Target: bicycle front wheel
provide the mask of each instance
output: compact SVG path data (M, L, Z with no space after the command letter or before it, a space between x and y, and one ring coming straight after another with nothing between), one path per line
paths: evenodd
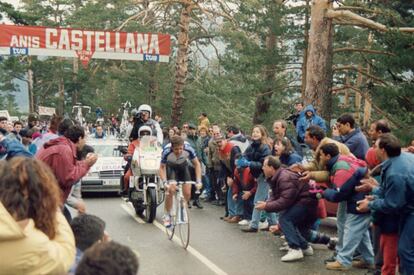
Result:
M184 199L181 199L180 202L181 219L177 224L180 237L183 248L185 249L188 247L190 238L190 222L189 213L188 209L187 204Z

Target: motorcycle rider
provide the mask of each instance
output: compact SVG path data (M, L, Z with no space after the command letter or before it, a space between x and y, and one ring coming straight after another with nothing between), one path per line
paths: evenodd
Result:
M152 135L152 131L150 127L145 125L144 125L139 128L138 134L138 138L132 141L129 145L127 150L127 154L124 155L124 159L128 162L127 166L125 167L126 173L124 174L123 181L123 188L121 192L121 194L126 195L128 194L129 182L130 177L132 176L132 172L130 168L130 165L135 149L138 148L140 139L143 136L149 135L148 136Z
M129 137L131 141L135 140L138 138L138 134L140 127L144 126L148 126L151 128L152 134L153 135L157 137L157 142L160 144L164 143L163 142L163 135L162 130L158 122L151 118L152 112L152 107L146 104L142 104L138 108L135 121L134 126Z

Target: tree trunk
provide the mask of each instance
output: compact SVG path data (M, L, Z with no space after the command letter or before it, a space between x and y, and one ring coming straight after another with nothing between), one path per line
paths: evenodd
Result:
M309 42L309 14L310 6L309 4L310 0L306 0L305 16L304 37L305 46L303 54L302 72L301 97L303 98L305 97L306 83L307 64L308 56L308 52L309 46L308 48Z
M345 108L349 107L349 93L350 93L349 89L347 89L345 90L344 99L344 106ZM351 85L350 82L350 78L348 72L346 75L346 79L345 84L347 87Z
M30 68L27 73L28 75L28 87L29 105L29 112L32 113L35 111L34 100L33 83L33 72Z
M78 101L78 91L77 89L78 85L78 81L79 63L79 59L77 58L73 58L73 82L75 86L72 92L72 106L75 106Z
M361 109L362 97L360 93L355 92L355 120L359 125L361 120L361 114L360 116ZM363 75L361 72L358 72L358 74L356 82L356 87L359 89L361 89L363 81ZM359 71L362 70L362 66L360 65L358 65L358 67Z
M28 62L29 68L27 72L27 76L28 80L27 79L28 88L29 106L29 112L31 113L35 112L34 95L33 87L34 79L33 71L31 68L32 61L31 57L28 57Z
M257 96L255 106L255 110L253 118L253 124L260 124L264 122L264 118L268 111L270 107L272 94L273 94L273 90L275 77L275 72L276 68L275 64L265 65L264 79L265 77L265 88L261 94ZM270 55L276 46L276 35L270 33L266 39L266 48L269 55Z
M175 82L174 89L171 120L172 125L177 126L180 124L181 119L183 112L183 104L184 98L183 91L185 87L187 77L188 69L188 59L189 37L189 32L190 14L192 6L188 4L183 6L181 13L179 25L180 29L178 36L178 48L176 64Z
M271 100L274 90L276 66L275 62L271 61L269 64L265 65L264 70L264 79L265 85L263 91L256 98L255 107L255 111L252 119L253 124L261 124L263 123L268 112L271 104ZM277 33L274 32L273 28L270 28L267 35L266 40L266 53L270 60L271 60L277 45L276 46L277 38ZM276 0L276 5L272 7L271 11L273 15L273 25L280 25L281 17L280 10L283 4L283 0Z
M332 77L333 33L333 28L332 19L327 18L324 16L327 10L332 7L332 1L326 0L313 0L311 10L311 22L309 38L309 47L307 64L305 98L304 97L305 104L313 104L323 118L329 123L331 115L332 103L332 94L330 90L332 85Z
M58 111L57 111L59 115L63 116L65 112L65 103L64 90L65 92L64 81L63 76L60 76L59 79L58 85L59 103Z
M149 69L150 73L149 85L148 89L149 95L149 104L152 106L156 105L157 95L159 88L159 84L157 75L158 75L159 64L148 64L150 65ZM157 110L153 109L153 113L154 112Z

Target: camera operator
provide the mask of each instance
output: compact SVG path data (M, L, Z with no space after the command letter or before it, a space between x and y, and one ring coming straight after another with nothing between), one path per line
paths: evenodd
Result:
M146 104L141 104L143 105L140 105L136 114L134 117L134 125L130 135L129 138L132 141L137 139L139 130L140 127L145 125L150 127L152 131L152 135L157 137L157 140L159 144L163 144L163 135L162 130L158 122L151 118L152 112L152 107Z
M295 102L294 106L295 110L295 112L293 113L287 118L285 120L290 122L291 121L295 127L296 128L297 123L300 117L301 116L303 115L302 111L303 111L304 106L303 102L297 101L299 102Z

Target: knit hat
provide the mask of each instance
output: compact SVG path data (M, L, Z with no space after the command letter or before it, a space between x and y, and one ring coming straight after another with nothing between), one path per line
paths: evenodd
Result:
M28 122L38 121L39 119L38 115L35 113L31 113L28 117Z

